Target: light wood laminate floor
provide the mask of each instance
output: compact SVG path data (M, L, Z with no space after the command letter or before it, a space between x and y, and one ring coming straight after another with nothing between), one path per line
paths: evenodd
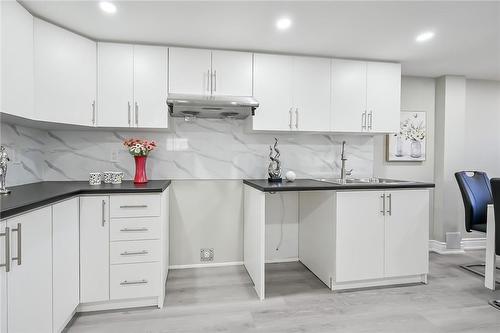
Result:
M164 309L148 308L123 311L105 312L78 315L67 331L76 333L87 332L153 333L169 332L340 332L500 332L500 312L487 304L488 299L500 298L500 291L491 292L484 287L482 278L461 269L459 265L481 261L485 251L471 251L464 255L439 255L432 253L428 284L333 293L300 263L266 264L266 301L258 301L249 277L242 266L177 270L170 271L167 286L167 299Z

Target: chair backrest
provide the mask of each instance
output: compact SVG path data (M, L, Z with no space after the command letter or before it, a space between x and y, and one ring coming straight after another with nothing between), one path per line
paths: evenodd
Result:
M491 179L491 186L493 197L494 210L495 220L495 249L497 255L500 255L500 178L495 178Z
M460 171L455 174L462 196L465 208L465 227L468 233L474 230L474 226L480 224L486 224L487 216L487 205L492 203L492 196L490 182L486 173L478 171Z

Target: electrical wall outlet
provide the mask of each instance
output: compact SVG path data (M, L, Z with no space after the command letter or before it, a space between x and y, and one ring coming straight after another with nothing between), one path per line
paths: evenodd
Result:
M200 261L205 262L209 261L213 261L214 257L214 249L212 248L203 248L201 249L200 250Z
M449 249L461 249L461 243L462 239L461 234L460 232L447 232L446 235L446 248Z
M118 162L118 153L119 155L118 151L114 150L111 153L110 157L110 161L113 162Z

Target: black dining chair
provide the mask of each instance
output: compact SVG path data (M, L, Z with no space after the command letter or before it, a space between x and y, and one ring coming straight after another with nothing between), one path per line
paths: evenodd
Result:
M494 208L495 224L495 252L497 256L500 255L500 178L492 178L491 181L491 185L493 201ZM492 300L488 303L494 307L500 310L500 299Z
M455 177L458 183L464 204L465 212L465 228L467 232L477 231L479 232L486 233L487 214L487 206L493 202L490 180L485 172L477 171L461 171L455 173ZM476 267L485 267L484 263L479 264L462 265L459 267L471 272L484 277L485 274L473 268Z

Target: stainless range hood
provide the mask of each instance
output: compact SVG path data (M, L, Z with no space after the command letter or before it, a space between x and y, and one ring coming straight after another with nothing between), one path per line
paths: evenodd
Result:
M182 117L187 119L192 118L217 118L222 119L226 118L235 119L244 119L251 115L254 115L254 111L260 104L252 97L218 96L212 96L180 94L169 94L167 100L169 111L172 117Z

